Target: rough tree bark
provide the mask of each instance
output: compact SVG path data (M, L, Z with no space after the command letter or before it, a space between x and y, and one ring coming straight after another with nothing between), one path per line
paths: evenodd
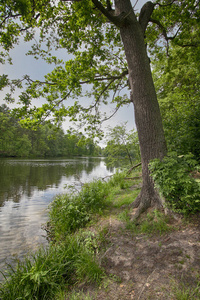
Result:
M133 206L138 208L134 217L136 218L146 209L151 206L162 206L161 200L157 192L154 187L153 181L149 173L148 165L150 161L155 158L159 158L161 159L166 155L167 151L161 116L151 72L149 59L147 54L144 36L149 19L153 11L154 5L151 1L147 2L143 7L140 13L139 22L137 19L131 4L130 0L115 0L115 11L116 15L125 14L125 19L120 27L120 31L128 66L132 100L134 105L135 118L138 134L141 154L142 170L143 183L140 195L137 198L133 203Z
M137 198L133 203L133 206L138 208L135 214L134 218L136 218L150 206L162 207L162 202L154 186L153 180L150 176L148 165L150 161L155 158L159 158L161 159L167 154L167 150L162 123L161 116L151 72L149 59L147 54L144 36L149 21L155 5L149 0L142 8L139 17L138 21L135 14L130 0L115 0L115 10L111 9L110 1L107 0L107 10L99 0L92 0L96 7L113 23L119 28L123 44L128 65L128 71L131 90L131 97L133 102L134 108L136 125L138 133L141 154L142 170L143 183L140 195Z

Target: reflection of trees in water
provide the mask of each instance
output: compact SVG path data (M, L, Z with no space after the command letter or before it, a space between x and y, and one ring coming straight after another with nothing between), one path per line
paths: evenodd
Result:
M104 161L106 166L107 170L113 173L115 168L119 169L126 168L130 166L131 168L129 160L124 158L111 158L111 159L107 157L106 157Z
M86 159L62 160L55 160L37 161L19 160L21 161L13 160L0 160L0 205L2 205L4 201L11 199L17 203L20 201L22 195L29 197L31 197L36 188L41 191L45 190L49 187L58 187L60 183L63 176L67 177L66 178L77 175L79 178L84 170L88 175L89 175L95 167L99 165L101 160L96 158L84 158Z
M111 172L113 172L115 168L119 168L122 167L122 163L123 159L117 158L111 159L107 157L106 157L104 161L107 169Z

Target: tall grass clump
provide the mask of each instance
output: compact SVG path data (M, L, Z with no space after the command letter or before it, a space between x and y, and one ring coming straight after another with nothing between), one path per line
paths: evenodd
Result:
M167 206L168 207L176 212L184 214L184 215L193 214L200 211L200 186L198 182L191 176L191 172L195 169L196 163L191 154L179 156L175 153L171 153L162 160L157 159L153 160L150 164L151 175L154 181L156 186L161 194L164 198Z
M35 254L28 256L22 261L18 260L15 269L10 266L8 266L7 274L4 274L5 280L1 285L0 290L0 299L5 300L9 300L22 299L27 300L32 299L53 299L54 294L59 290L60 286L64 286L64 275L66 272L67 266L67 262L64 258L65 252L61 254L58 248L53 247L50 249L41 249Z
M58 195L54 200L50 206L49 217L49 222L50 230L56 240L58 240L64 237L70 233L74 232L78 229L83 227L91 220L93 215L97 213L101 213L108 203L108 199L107 197L113 187L122 184L122 182L125 174L117 172L118 173L114 174L108 182L104 182L101 180L96 180L92 182L86 184L82 187L81 191L77 194L70 194Z
M91 219L94 213L100 213L106 204L106 197L108 194L109 188L109 184L100 180L85 184L82 189L78 194L70 194L58 195L54 200L50 206L49 217L50 230L53 234L55 239L60 239L72 232L74 232L78 229L85 226Z
M104 273L94 258L93 239L88 235L83 238L83 236L79 234L67 236L64 242L60 243L52 244L46 249L40 249L37 253L25 258L24 261L18 261L15 270L10 266L6 274L4 274L5 280L0 287L0 300L15 300L19 299L28 300L51 300L55 299L55 295L68 286L80 281L89 282L100 282L101 279Z

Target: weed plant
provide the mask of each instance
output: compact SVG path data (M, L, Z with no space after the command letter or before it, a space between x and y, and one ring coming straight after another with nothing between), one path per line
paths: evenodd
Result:
M188 155L177 156L177 153L171 153L161 161L158 159L153 160L150 164L150 171L157 188L164 198L167 206L176 212L184 214L184 215L193 214L200 211L200 185L191 175L191 171L196 167L196 162L190 154Z
M50 222L51 230L55 236L55 239L58 240L84 226L90 221L94 213L100 213L106 204L106 197L109 191L108 187L108 183L104 183L100 180L85 184L79 193L74 195L72 194L59 195L55 198L50 207L49 218Z

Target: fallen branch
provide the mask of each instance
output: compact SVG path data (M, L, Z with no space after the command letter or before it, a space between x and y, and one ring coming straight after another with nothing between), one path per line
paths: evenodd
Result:
M141 165L141 162L133 166L128 170L127 174L130 174L133 169Z

